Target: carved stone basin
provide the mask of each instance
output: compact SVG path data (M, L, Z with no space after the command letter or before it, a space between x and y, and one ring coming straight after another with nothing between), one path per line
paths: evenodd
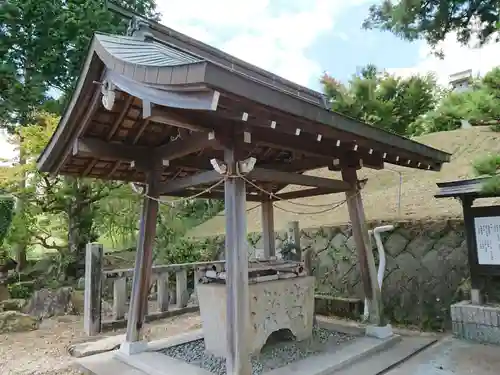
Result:
M289 329L299 342L312 336L314 305L314 277L305 276L268 281L249 284L249 320L246 328L247 348L251 354L258 354L268 338L273 332L284 329ZM227 352L226 327L226 303L227 297L225 284L210 283L210 284L197 284L197 289L206 350L217 356L226 356Z

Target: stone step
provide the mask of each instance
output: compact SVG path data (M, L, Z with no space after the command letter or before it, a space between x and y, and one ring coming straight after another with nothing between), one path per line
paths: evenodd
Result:
M332 373L332 375L379 375L383 374L435 343L438 339L435 337L412 337L408 336L403 338L400 342L384 351L376 353L357 362L347 367Z
M147 375L147 374L131 366L124 363L116 358L115 357L115 351L108 352L77 359L75 362L76 367L80 369L85 375L109 375L113 374L120 375Z

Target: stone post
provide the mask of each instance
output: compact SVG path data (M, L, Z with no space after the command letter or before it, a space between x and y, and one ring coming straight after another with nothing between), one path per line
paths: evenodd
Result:
M87 335L92 336L101 332L101 310L102 288L102 274L103 252L103 244L89 243L86 247L85 276L84 307L84 330Z
M287 231L288 241L293 244L297 247L297 255L298 259L302 259L301 253L300 240L300 233L299 222L297 221L292 221L287 224Z

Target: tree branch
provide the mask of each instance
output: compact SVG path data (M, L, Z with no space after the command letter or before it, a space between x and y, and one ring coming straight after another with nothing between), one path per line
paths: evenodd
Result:
M47 249L54 249L60 252L66 249L66 246L61 246L56 244L54 240L50 244L47 240L51 237L49 236L45 237L45 238L41 235L32 235L40 242L36 242L34 243L42 246Z

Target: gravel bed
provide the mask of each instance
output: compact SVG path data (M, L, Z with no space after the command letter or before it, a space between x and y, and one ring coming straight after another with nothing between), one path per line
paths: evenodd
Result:
M320 353L354 339L354 336L341 333L320 328L314 328L312 337L307 340L299 342L288 340L283 341L270 338L259 355L251 358L252 368L252 375L261 375L263 372L278 368L313 355ZM215 356L205 352L205 347L204 340L201 339L161 350L160 352L174 358L179 359L200 367L217 375L226 375L225 358Z

